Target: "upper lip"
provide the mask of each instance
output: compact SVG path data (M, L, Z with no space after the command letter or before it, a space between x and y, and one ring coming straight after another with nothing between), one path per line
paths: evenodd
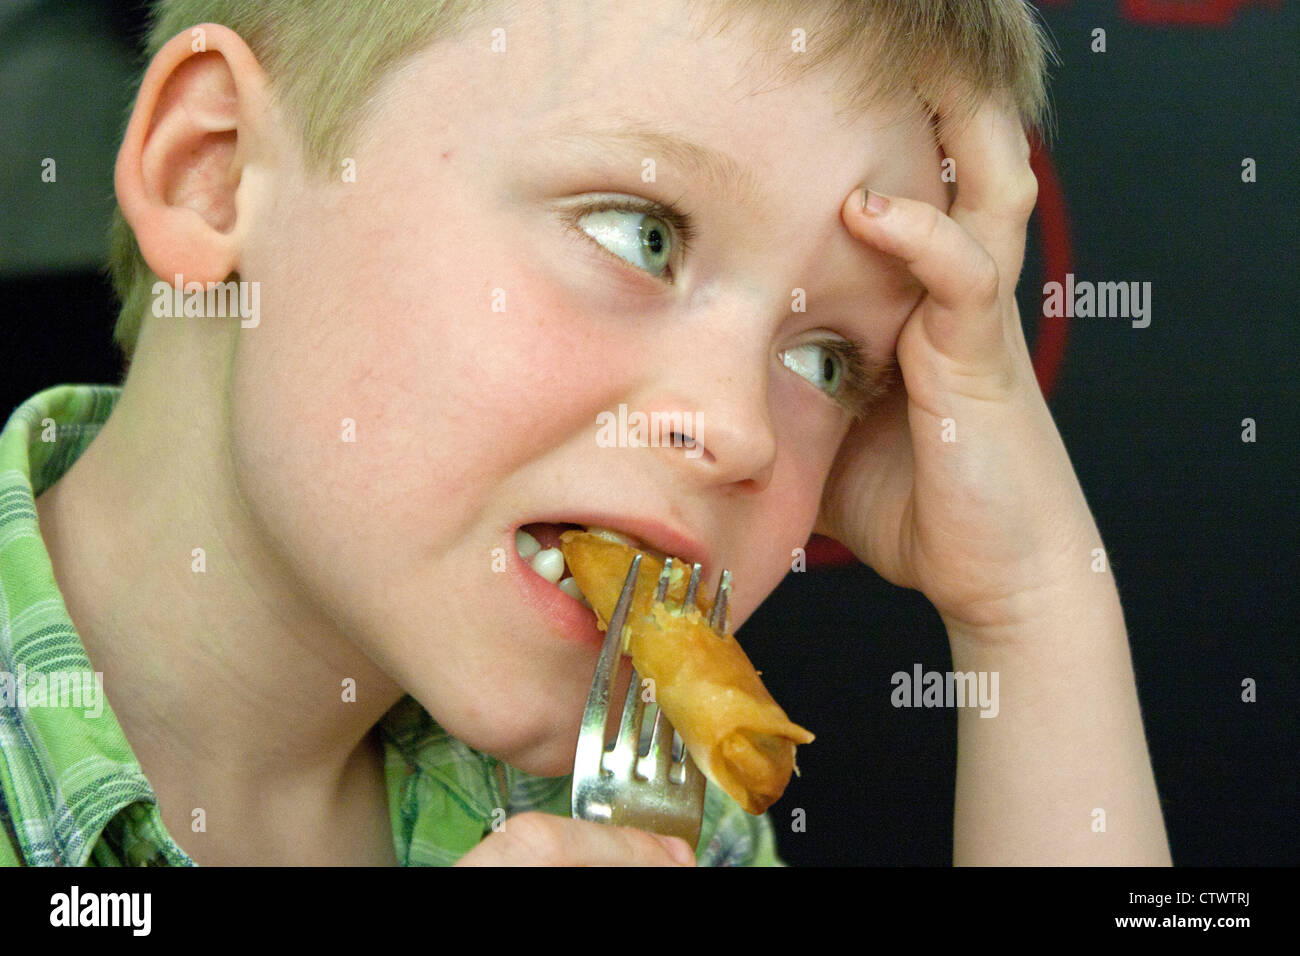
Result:
M700 563L706 571L711 569L711 555L707 545L687 532L666 524L654 518L591 512L533 519L523 524L538 522L553 523L569 523L602 528L626 534L650 548L661 552L665 555L683 560L689 564Z

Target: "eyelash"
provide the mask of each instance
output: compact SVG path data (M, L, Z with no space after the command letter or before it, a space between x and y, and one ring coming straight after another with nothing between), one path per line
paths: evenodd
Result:
M604 252L631 268L646 272L607 248L583 231L579 223L583 217L596 212L619 211L653 216L668 225L672 233L674 255L666 269L668 279L645 272L649 276L672 284L676 276L675 267L680 264L691 250L697 231L689 214L683 213L672 205L634 197L591 197L571 206L569 218L575 229ZM843 367L841 388L834 396L819 388L820 392L849 413L855 420L863 416L883 390L883 382L874 382L869 373L871 366L866 357L864 347L858 341L837 338L808 341L792 348L800 348L810 345L820 346L839 357Z
M680 263L690 251L696 234L696 229L690 215L681 212L672 205L634 197L617 197L597 198L593 197L582 201L571 208L570 219L575 228L604 252L626 265L644 272L611 251L586 234L578 224L582 218L593 213L611 211L619 211L653 216L667 224L672 232L674 255L666 270L669 277L666 281L671 284L676 276L674 266ZM660 279L663 277L645 273L653 278Z
M837 394L827 396L847 411L855 421L865 416L879 398L887 389L892 365L887 367L874 378L871 374L872 364L868 361L865 348L860 342L844 339L825 339L801 344L812 344L820 346L840 356L844 369L841 388Z

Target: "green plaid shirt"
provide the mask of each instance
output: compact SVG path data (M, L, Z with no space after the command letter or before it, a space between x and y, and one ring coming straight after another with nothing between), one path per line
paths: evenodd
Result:
M63 697L55 707L55 674L92 675L93 667L63 603L37 523L35 498L60 478L88 446L117 403L121 389L107 386L64 385L43 391L17 408L0 434L0 865L195 865L164 829L156 797L106 700L97 715L85 705L90 698ZM518 771L450 737L413 698L406 696L381 720L391 823L398 860L404 865L450 865L489 834L498 807L509 815L532 810L568 816L571 777L539 778ZM701 865L778 865L770 819L749 815L710 783L697 859ZM45 701L35 692L37 680L51 691Z

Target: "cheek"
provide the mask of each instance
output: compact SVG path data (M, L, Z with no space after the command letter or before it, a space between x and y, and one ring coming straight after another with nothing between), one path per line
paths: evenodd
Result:
M232 370L232 425L235 447L252 473L269 473L284 486L277 490L306 507L364 503L369 511L395 503L410 489L405 477L423 467L430 444L418 388L424 377L420 353L412 347L422 310L384 265L384 249L344 217L324 221L323 210L318 217L308 212L287 223L271 257L251 263L262 282L263 319L259 327L242 331Z
M736 608L740 615L732 615L737 627L773 592L792 569L796 550L805 547L815 521L819 500L820 483L812 476L792 469L783 474L777 474L768 490L780 504L745 520L745 538L736 544L733 552L739 559L730 563L738 588Z
M829 415L822 398L796 382L773 385L777 400L772 403L772 426L778 439L779 457L769 483L753 511L735 525L745 529L745 538L736 542L732 568L745 590L738 603L739 609L747 615L771 593L791 570L795 549L804 547L816 522L824 482L848 428L845 417L832 411Z
M812 485L819 489L848 430L848 415L809 382L778 363L773 368L770 387L770 408L771 424L781 452L781 465L783 473L790 476L790 486L805 489Z
M430 188L413 197L398 189L346 189L334 186L285 202L281 216L241 262L245 276L261 280L262 323L242 333L232 373L232 426L241 475L251 500L263 502L267 522L300 547L328 547L316 515L335 515L338 536L384 538L388 547L450 545L480 513L492 488L521 466L585 431L595 436L595 412L605 405L605 376L593 374L594 357L606 351L569 292L529 252L527 239L484 214L470 189Z

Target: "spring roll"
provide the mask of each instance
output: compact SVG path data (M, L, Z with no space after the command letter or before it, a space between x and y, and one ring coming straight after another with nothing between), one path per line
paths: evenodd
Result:
M655 607L652 599L664 564L645 551L623 640L624 651L630 654L640 678L654 680L655 700L676 729L699 769L750 814L761 814L782 795L794 771L796 745L813 742L814 735L791 721L765 688L748 657L731 635L721 636L706 623L713 601L697 596L695 607L682 608L690 570L675 560L666 603ZM561 534L561 548L579 589L594 608L599 626L603 631L611 618L636 548L579 530Z

